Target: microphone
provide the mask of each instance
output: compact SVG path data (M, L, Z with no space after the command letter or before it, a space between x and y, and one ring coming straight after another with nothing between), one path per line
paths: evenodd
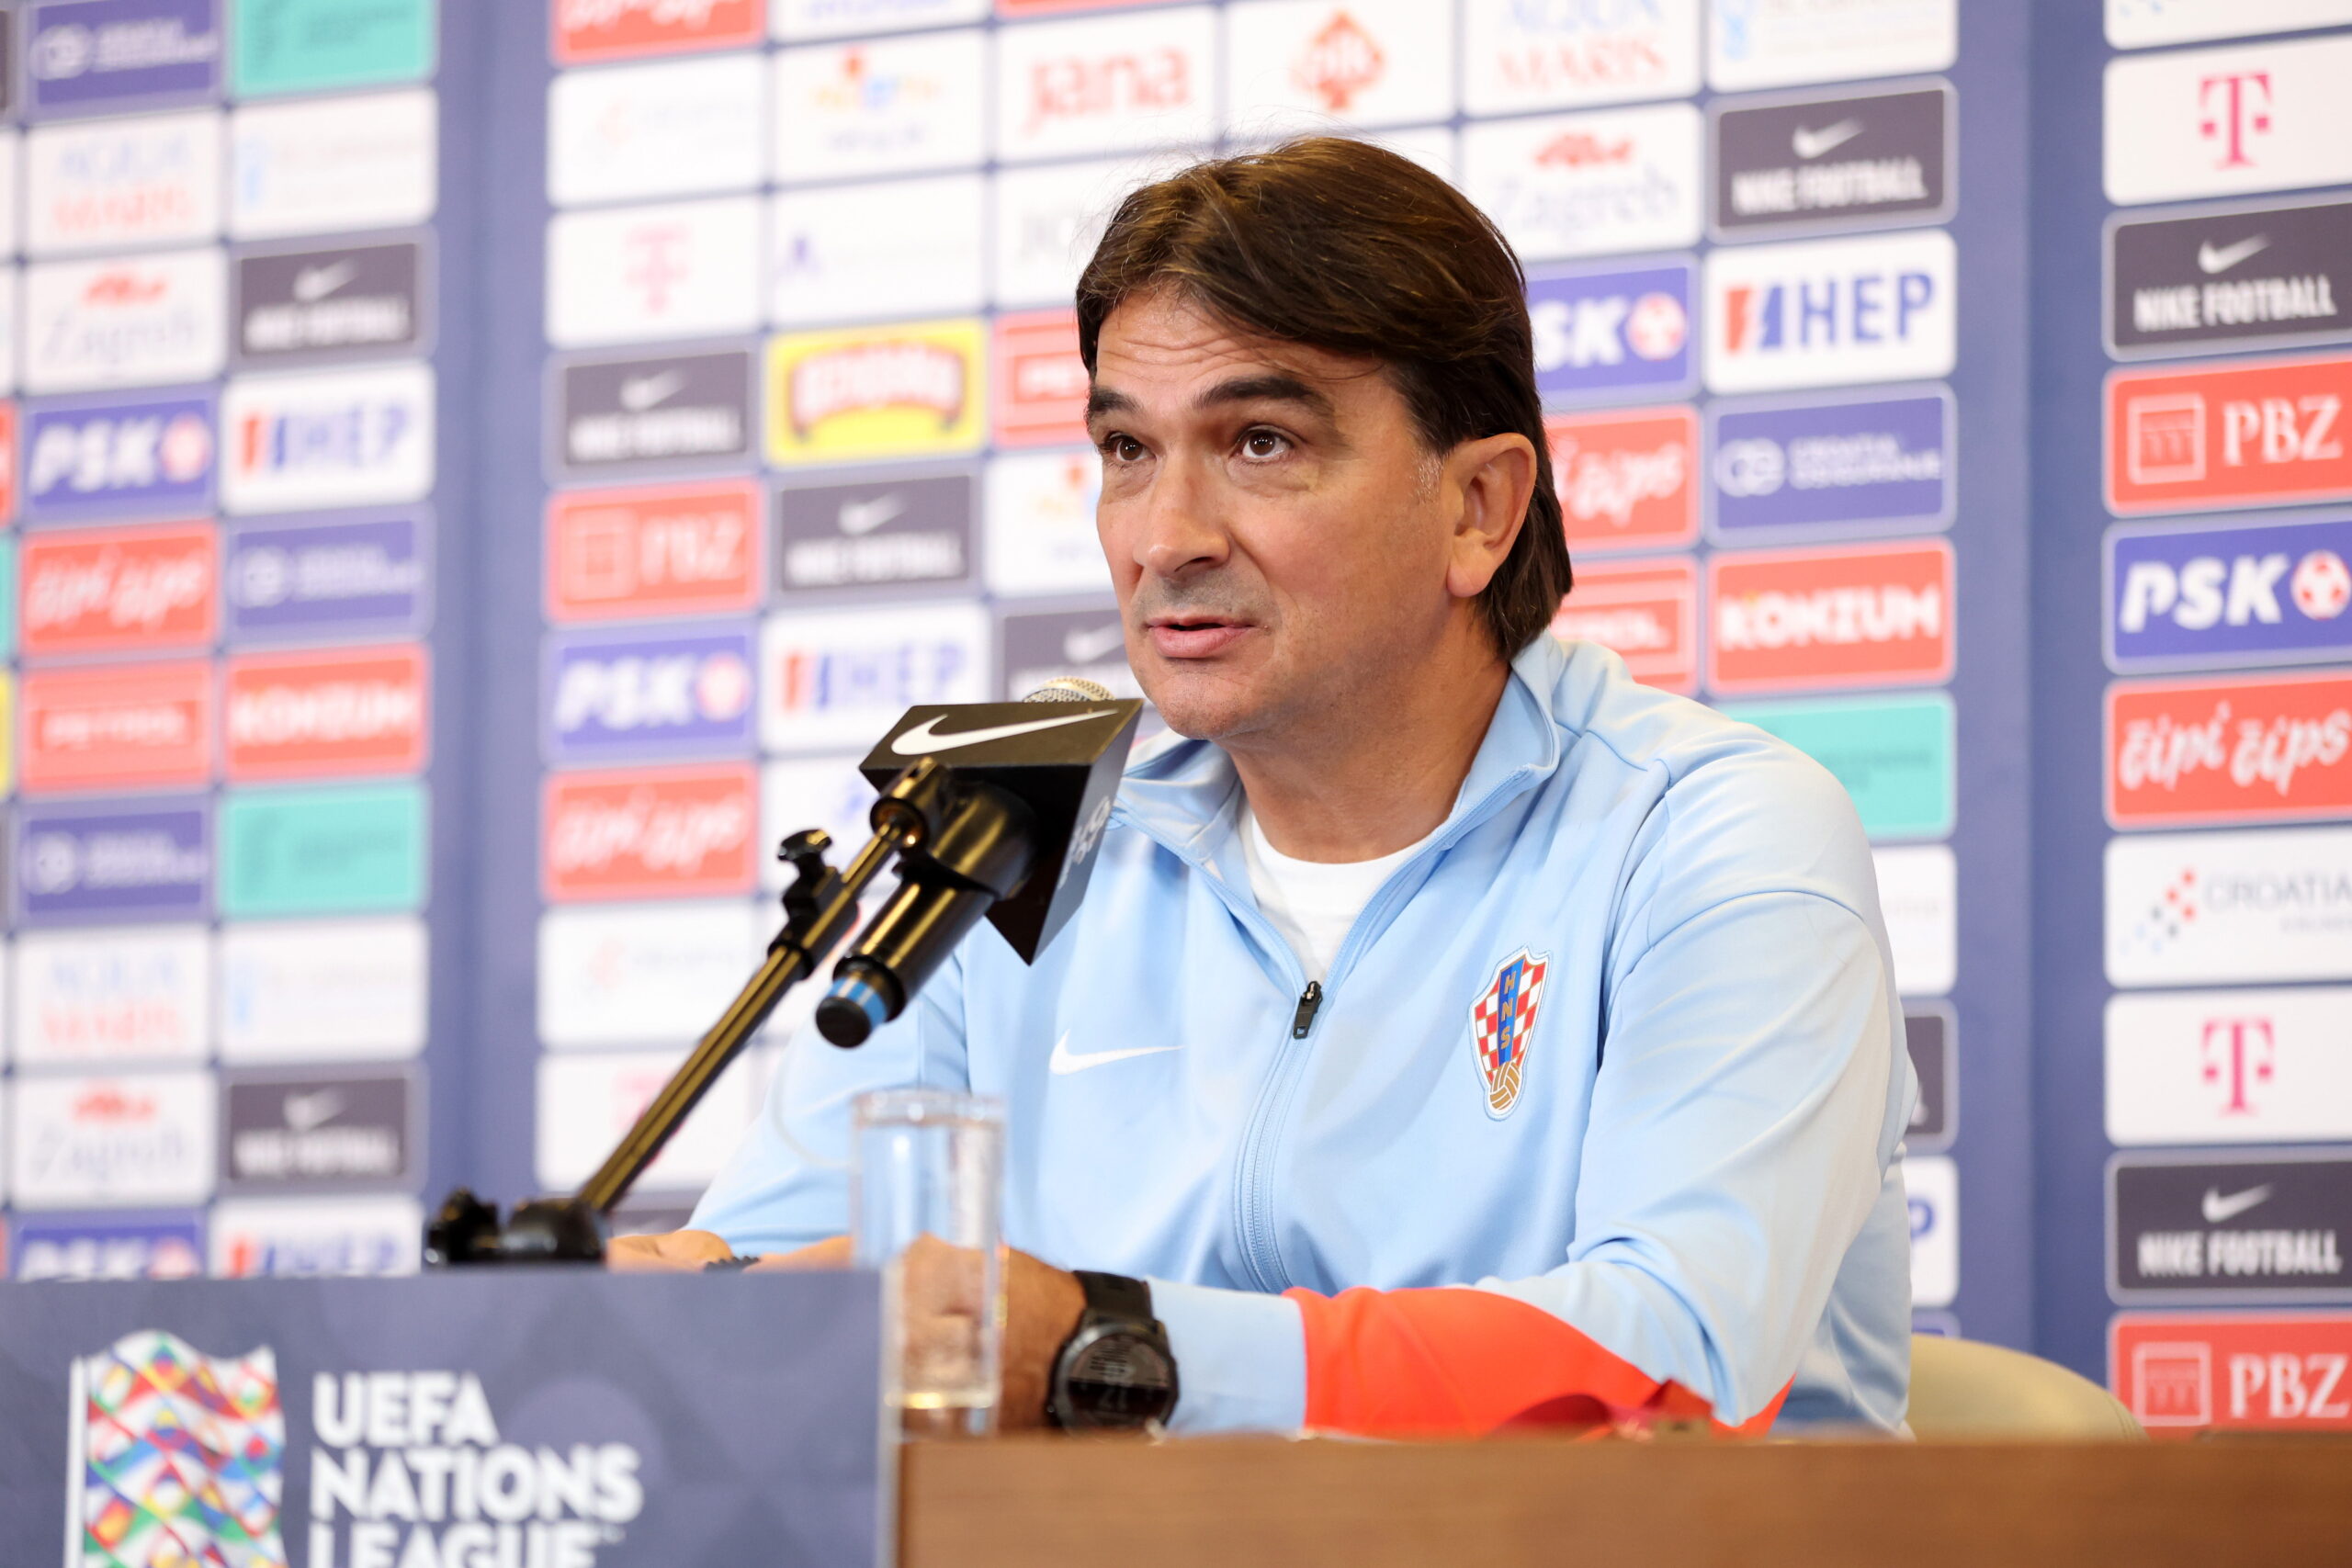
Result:
M1026 964L1058 932L1082 900L1144 704L1115 698L1095 682L1063 676L1048 682L1019 703L916 706L909 710L859 766L881 794L871 812L872 827L899 835L899 885L835 969L832 986L815 1011L820 1032L838 1047L861 1045L877 1027L899 1016L939 965L986 916Z

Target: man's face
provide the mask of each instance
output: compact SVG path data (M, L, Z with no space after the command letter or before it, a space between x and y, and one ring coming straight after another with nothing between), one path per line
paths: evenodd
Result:
M1098 528L1123 611L1128 660L1144 691L1175 730L1223 741L1301 720L1329 722L1362 715L1442 636L1459 601L1447 586L1457 506L1447 507L1440 458L1426 450L1401 395L1376 362L1249 335L1165 289L1132 297L1109 316L1100 334L1089 426L1103 463Z

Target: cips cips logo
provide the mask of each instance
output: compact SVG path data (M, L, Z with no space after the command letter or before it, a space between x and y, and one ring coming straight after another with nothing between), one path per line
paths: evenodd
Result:
M354 1568L378 1563L594 1564L600 1548L617 1545L644 1506L640 1454L628 1443L575 1441L561 1449L504 1440L478 1377L469 1371L407 1371L316 1374L313 1378L308 1568Z

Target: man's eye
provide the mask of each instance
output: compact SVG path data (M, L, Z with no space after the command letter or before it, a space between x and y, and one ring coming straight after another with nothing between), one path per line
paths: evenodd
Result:
M1243 437L1242 449L1245 456L1253 458L1262 459L1279 457L1289 449L1290 444L1286 437L1275 432L1260 430L1250 432Z
M1145 454L1141 443L1131 437L1114 434L1105 438L1102 444L1102 449L1107 457L1117 462L1133 462L1140 459Z

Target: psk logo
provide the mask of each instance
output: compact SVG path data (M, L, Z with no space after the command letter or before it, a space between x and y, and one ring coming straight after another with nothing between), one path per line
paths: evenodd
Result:
M1499 1120L1511 1111L1521 1090L1526 1053L1535 1025L1549 960L1522 948L1498 966L1471 1011L1476 1058L1489 1117Z
M68 1552L70 1568L117 1568L177 1562L234 1568L286 1568L288 1558L279 1529L286 1433L274 1352L266 1346L239 1358L209 1358L167 1332L143 1329L71 1366L68 1520L78 1544Z
M2335 551L2321 549L2307 553L2295 569L2290 589L2295 604L2309 619L2331 620L2342 613L2352 599L2352 570Z

